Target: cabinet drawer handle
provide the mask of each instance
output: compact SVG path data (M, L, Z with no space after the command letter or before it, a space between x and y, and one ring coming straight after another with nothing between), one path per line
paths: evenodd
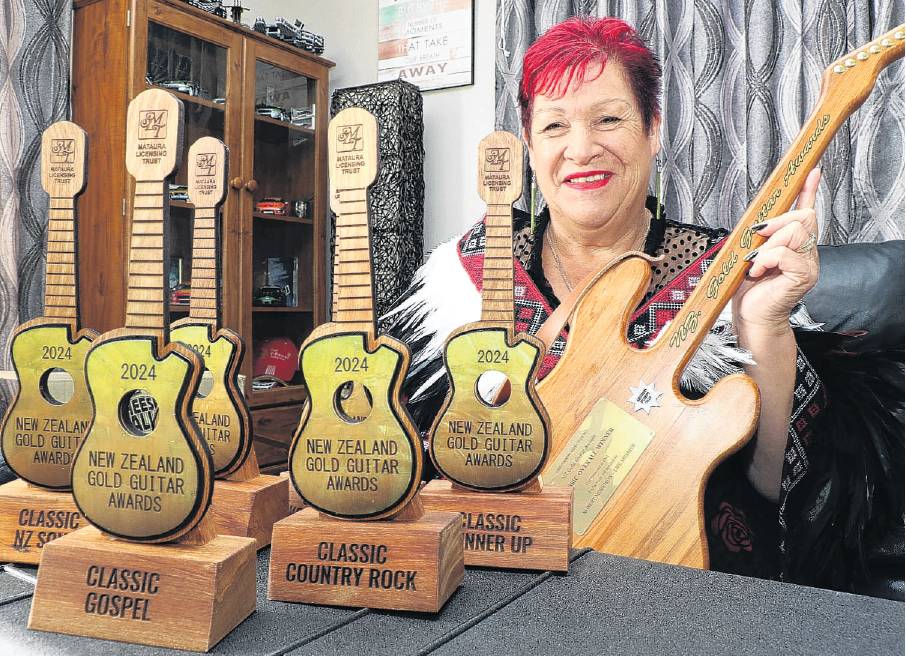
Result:
M235 177L230 180L230 186L234 189L238 190L238 189L242 188L243 184L242 179L238 177Z
M256 191L258 187L258 182L254 179L250 179L245 183L244 187L248 192L252 193Z

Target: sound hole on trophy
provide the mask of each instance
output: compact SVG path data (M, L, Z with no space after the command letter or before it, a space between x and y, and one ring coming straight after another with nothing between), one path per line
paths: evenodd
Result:
M212 391L214 384L214 378L212 373L206 368L205 368L202 374L197 395L196 393L197 398L206 398Z
M51 368L42 375L39 384L40 391L45 400L54 405L62 405L68 402L72 397L74 393L74 384L72 376L66 371L60 368Z
M137 437L144 437L152 433L157 424L159 408L155 399L146 390L138 389L126 393L122 398L119 404L119 417L124 430Z
M480 375L476 382L475 388L476 394L482 402L491 407L499 407L505 404L509 400L511 393L511 385L507 376L502 372L495 370L489 370Z
M370 414L373 406L372 395L369 389L365 385L351 381L346 381L336 389L334 396L334 403L335 409L340 418L349 423L359 423L367 418Z

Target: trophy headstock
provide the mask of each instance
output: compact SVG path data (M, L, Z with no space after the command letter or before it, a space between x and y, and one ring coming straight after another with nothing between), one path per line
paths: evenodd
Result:
M479 143L478 182L478 191L481 198L489 205L510 205L522 196L523 180L523 146L521 140L511 133L504 131L496 131L487 136Z
M890 63L904 56L904 36L906 36L906 25L900 25L868 43L854 50L833 62L826 68L822 78L822 88L823 94L833 98L842 98L841 103L853 108L862 104L871 92L878 76Z
M335 207L337 194L350 189L365 189L374 182L378 169L377 122L372 114L362 108L347 108L338 113L329 123L328 134L329 168L331 195L331 209L336 213L340 213L339 208Z
M138 181L164 180L175 171L182 155L183 103L167 91L160 89L149 89L139 94L130 102L127 113L126 166L130 174Z
M48 127L42 135L41 160L41 180L43 189L53 198L72 198L81 193L85 185L85 172L87 157L87 136L85 131L74 123L67 121L59 121Z
M222 141L210 136L206 136L195 141L189 149L188 160L188 196L193 205L197 208L214 208L223 202L226 193L228 149Z

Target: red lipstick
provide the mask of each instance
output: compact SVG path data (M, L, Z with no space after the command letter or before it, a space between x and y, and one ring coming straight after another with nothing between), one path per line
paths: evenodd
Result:
M610 171L598 170L579 172L568 175L563 179L563 184L569 188L577 190L589 190L600 189L608 184L613 174Z

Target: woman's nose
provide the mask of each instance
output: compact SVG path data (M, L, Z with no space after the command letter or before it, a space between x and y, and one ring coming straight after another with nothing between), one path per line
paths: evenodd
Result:
M597 158L603 151L603 146L595 140L595 136L590 130L583 126L576 126L570 132L564 156L567 159L579 165L585 165Z

